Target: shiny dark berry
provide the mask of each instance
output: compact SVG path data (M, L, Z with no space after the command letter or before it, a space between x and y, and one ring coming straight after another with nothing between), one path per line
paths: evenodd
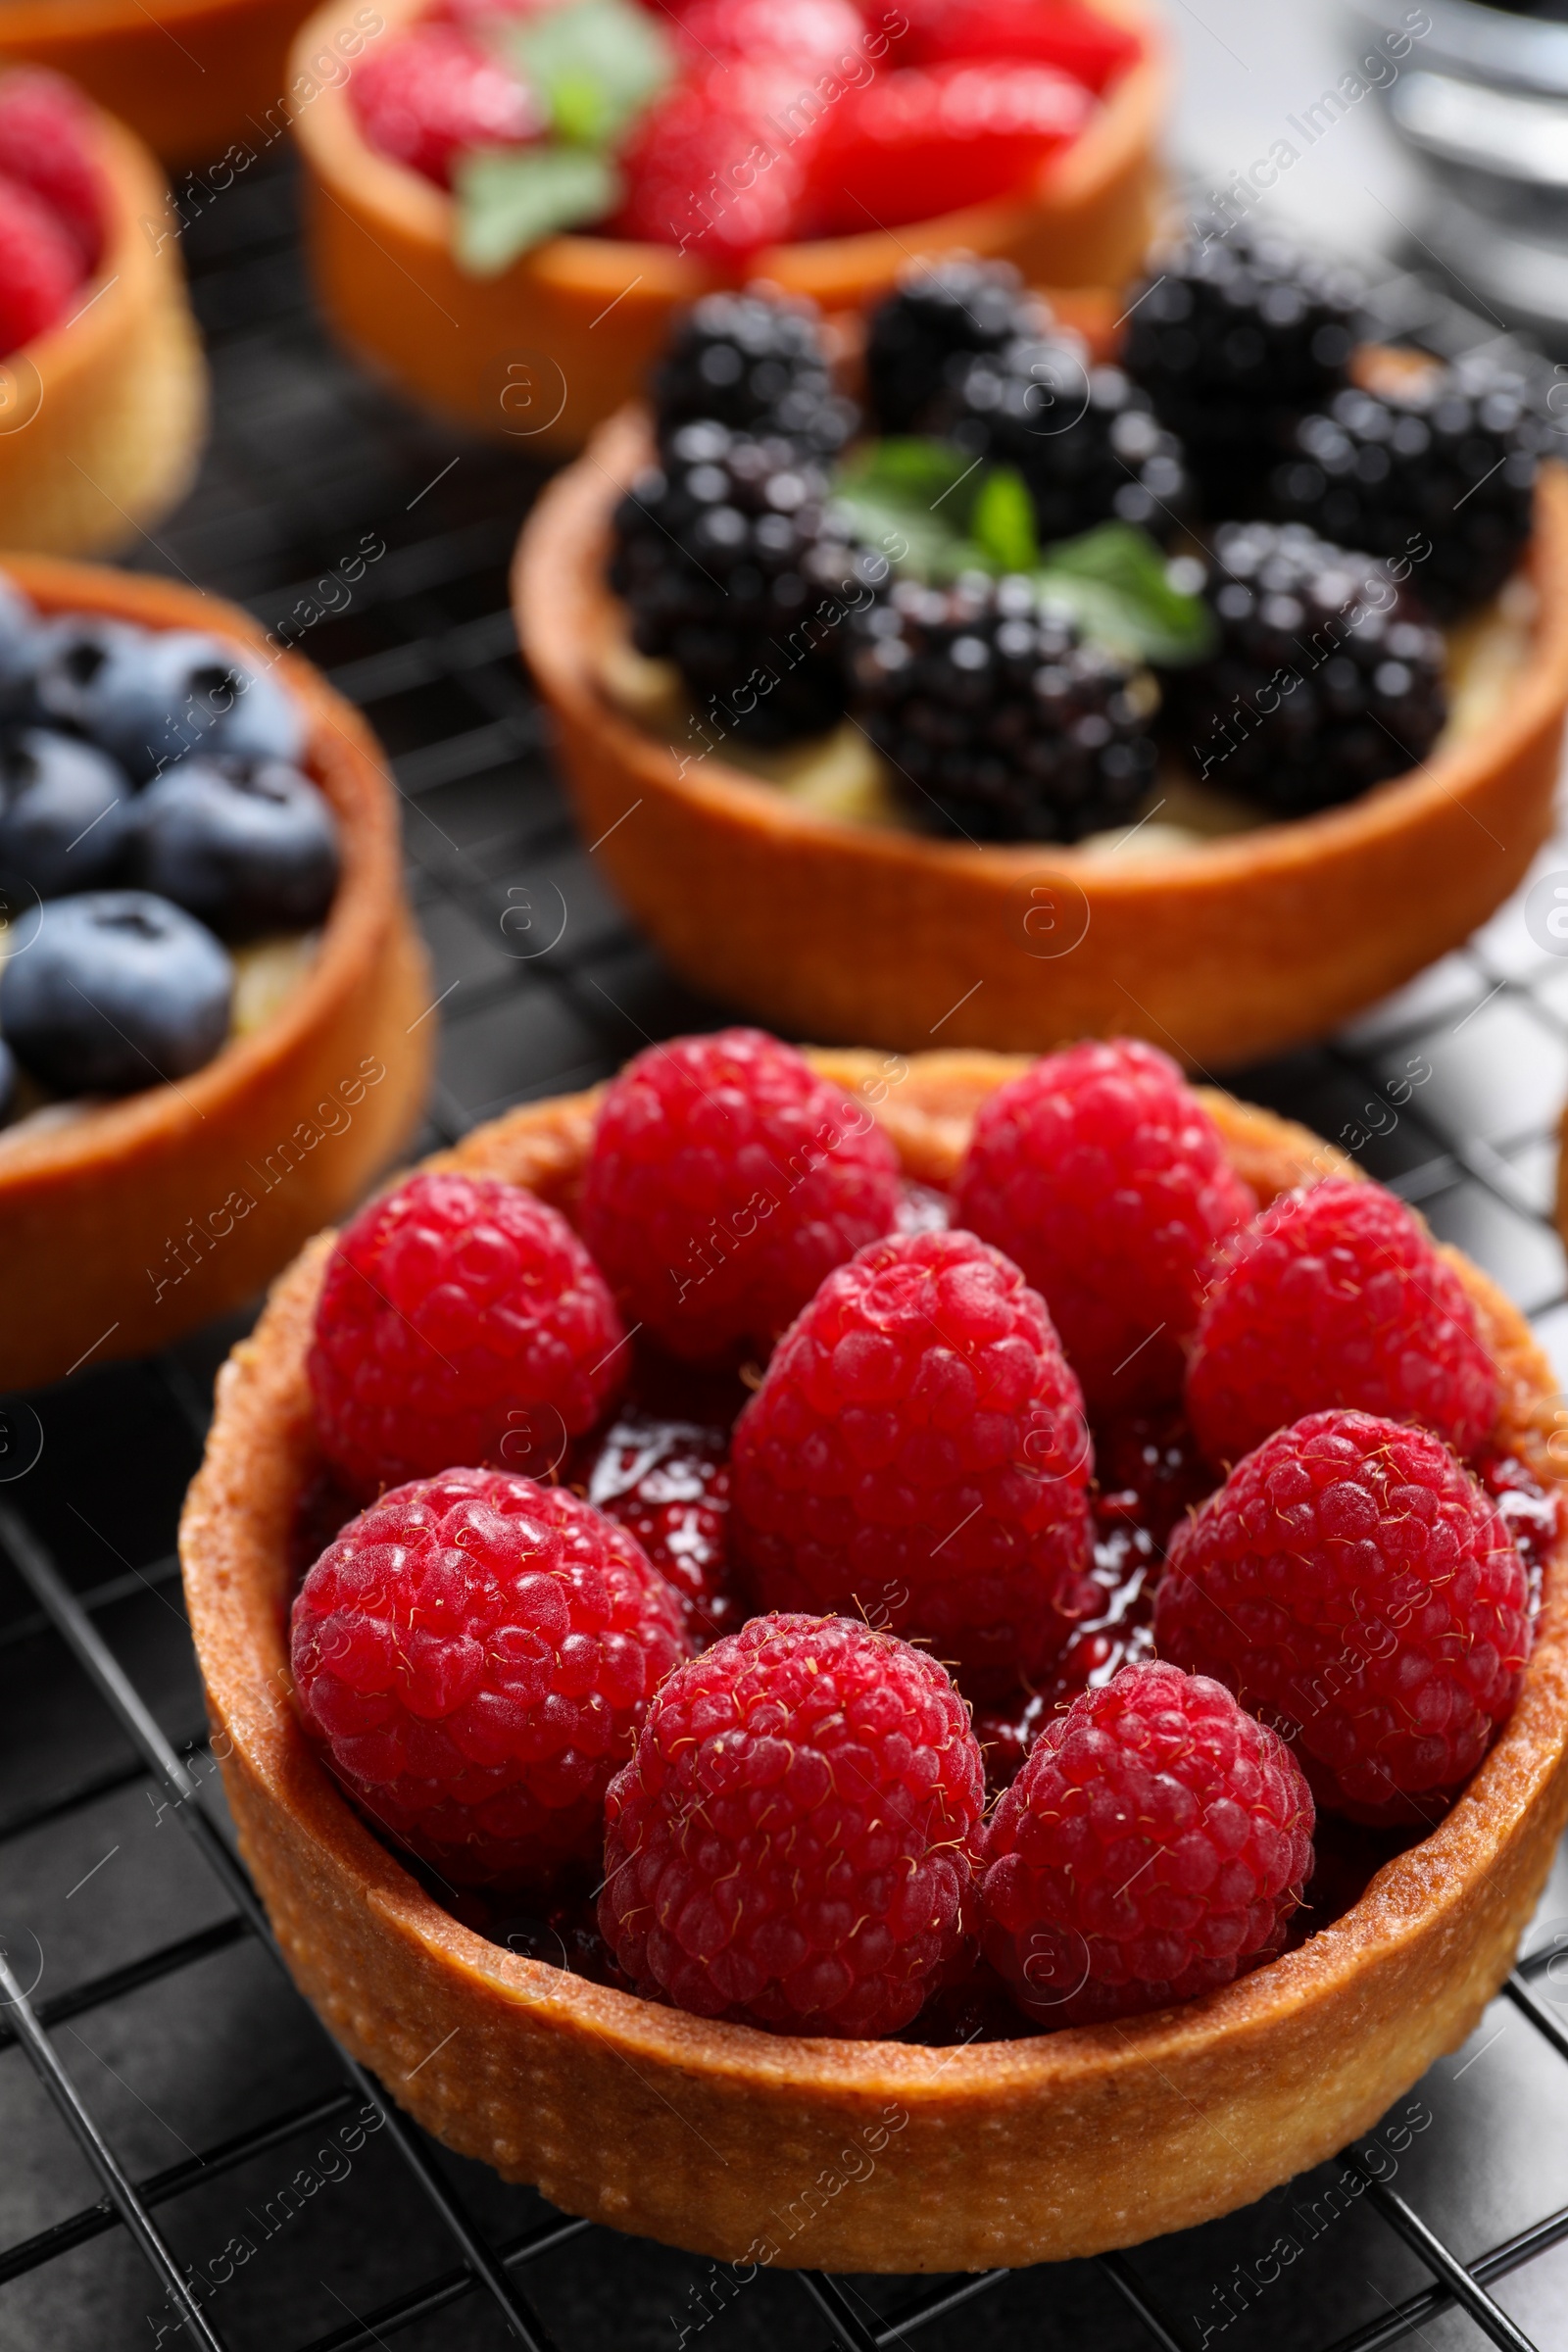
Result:
M870 315L865 359L867 394L876 427L886 435L944 430L950 420L957 380L969 358L982 353L1000 353L1030 324L1030 308L1017 271L1005 263L981 263L960 255L932 262L916 261L906 266L896 289Z
M34 606L8 574L0 573L0 717L23 717L30 713L32 673L36 662L39 635L42 625Z
M1230 792L1249 793L1282 815L1295 816L1349 800L1425 760L1446 718L1445 643L1408 588L1399 587L1373 558L1331 546L1299 524L1234 523L1213 534L1214 565L1205 591L1220 630L1217 651L1200 665L1175 674L1166 687L1170 739L1202 779Z
M754 438L710 420L683 424L673 436L662 468L641 475L616 510L611 582L629 607L635 643L642 653L671 661L719 738L730 731L757 744L785 743L829 730L844 714L844 625L851 612L868 604L888 564L857 546L829 504L826 473L795 444L778 437Z
M96 887L114 872L122 854L124 820L132 791L123 770L105 753L75 737L45 728L22 728L0 744L0 884L31 890L46 899Z
M1028 579L966 575L949 590L899 581L886 601L858 622L852 669L855 711L892 766L892 782L911 816L937 830L980 840L1074 841L1126 820L1152 782L1156 752L1149 730L1158 697L1152 678L1102 649L1083 642L1071 622L1044 603Z
M1478 355L1378 394L1352 387L1338 392L1325 411L1296 424L1285 457L1270 475L1269 511L1304 522L1335 542L1406 563L1423 603L1439 620L1454 619L1494 596L1513 571L1531 535L1536 475L1541 455L1549 446L1550 424L1533 404L1523 379Z
M213 1058L227 1037L232 972L228 957L212 933L183 910L143 891L101 891L46 902L29 944L9 958L0 974L0 1028L17 1058L37 1081L59 1094L123 1094L187 1076Z
M1074 537L1108 519L1122 520L1166 540L1183 520L1192 500L1182 446L1153 414L1148 397L1120 368L1095 366L1080 339L1062 330L1013 342L1001 352L982 354L964 368L954 405L953 435L977 454L1017 467L1031 494L1040 540L1045 544Z
M1313 257L1273 231L1205 219L1186 241L1154 252L1147 278L1131 290L1123 365L1148 393L1160 418L1181 438L1206 513L1215 517L1252 515L1291 420L1321 404L1347 381L1362 289L1355 272Z
M831 455L849 439L857 421L854 404L836 392L823 345L819 318L811 304L756 293L717 292L704 297L679 319L650 387L662 449L683 423L707 418L746 433L783 435L821 455Z
M300 771L279 761L197 757L166 772L137 796L127 824L126 868L132 881L187 909L221 938L233 941L310 929L322 919L330 903L338 872L337 827L331 808L318 789Z

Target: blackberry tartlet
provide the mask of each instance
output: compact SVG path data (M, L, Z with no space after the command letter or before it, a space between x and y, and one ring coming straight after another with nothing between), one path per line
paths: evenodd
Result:
M1372 558L1330 545L1299 524L1232 523L1216 532L1207 596L1220 640L1208 661L1172 676L1169 692L1169 731L1201 779L1250 794L1283 816L1298 816L1356 798L1383 779L1407 771L1427 757L1446 719L1445 648L1416 598Z
M953 836L977 840L1072 842L1129 820L1153 779L1156 752L1151 729L1159 695L1152 674L1083 640L1070 619L1051 608L1027 579L971 575L948 590L902 582L858 623L851 672L860 721L893 769L895 790L913 823Z
M1268 479L1268 512L1304 522L1339 544L1410 564L1424 604L1437 620L1453 621L1491 601L1512 575L1530 537L1538 466L1553 440L1552 428L1519 375L1478 355L1446 367L1417 367L1374 390L1353 386L1339 391L1325 409L1297 422Z
M1318 261L1273 231L1201 220L1187 241L1152 254L1146 277L1130 291L1123 366L1149 395L1159 417L1181 438L1210 518L1252 514L1291 420L1321 404L1347 382L1362 287L1352 271Z

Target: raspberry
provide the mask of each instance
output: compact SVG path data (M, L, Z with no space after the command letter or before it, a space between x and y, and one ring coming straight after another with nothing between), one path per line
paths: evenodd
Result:
M529 89L478 39L458 24L420 24L359 60L348 86L351 106L366 142L379 153L415 171L442 187L450 187L454 160L466 150L524 145L540 137L546 118Z
M1183 1343L1196 1323L1211 1250L1254 1214L1254 1198L1229 1165L1218 1129L1167 1055L1139 1041L1086 1042L1044 1058L998 1090L981 1108L957 1189L958 1219L1012 1258L1044 1298L1093 1411L1131 1410L1180 1394Z
M1359 1411L1320 1411L1277 1432L1234 1469L1225 1485L1176 1533L1155 1600L1155 1639L1163 1655L1225 1681L1245 1705L1287 1728L1322 1806L1362 1821L1432 1823L1475 1767L1515 1701L1530 1639L1526 1570L1499 1513L1484 1490L1430 1432Z
M82 275L96 268L103 241L105 188L93 154L98 134L93 111L74 85L46 69L20 69L0 77L0 173L31 190L56 216L76 245Z
M362 1210L339 1238L322 1286L308 1367L321 1450L357 1494L463 1463L485 1463L548 1475L564 1457L567 1441L589 1429L618 1391L626 1365L623 1330L604 1279L562 1214L509 1183L446 1173L420 1175Z
M730 1478L727 1434L696 1424L660 1418L629 1408L608 1429L587 1476L589 1501L627 1529L682 1600L689 1631L698 1646L739 1628L744 1613L730 1588L726 1564Z
M733 1445L733 1545L761 1607L857 1610L897 1631L934 1642L941 1655L978 1673L977 1689L1039 1672L1104 1596L1094 1579L1087 1494L1093 1455L1078 1384L1062 1355L1044 1302L1007 1259L964 1232L934 1232L881 1240L830 1276L775 1352L761 1386L737 1422Z
M1462 1454L1473 1452L1494 1424L1499 1396L1496 1370L1480 1340L1470 1299L1412 1210L1374 1183L1332 1178L1279 1199L1233 1240L1200 1318L1189 1361L1185 1396L1194 1432L1211 1461L1233 1464L1274 1431L1312 1411L1341 1406L1421 1423Z
M606 1092L589 1158L580 1212L581 1231L633 1322L677 1357L698 1361L767 1349L834 1267L896 1224L901 1201L896 1155L864 1106L816 1074L797 1051L757 1030L735 1029L653 1047L632 1060Z
M1047 1725L987 1829L981 1888L984 1951L1025 2012L1055 2025L1089 2024L1157 2009L1224 1985L1277 1954L1313 1864L1314 1804L1302 1773L1277 1734L1250 1718L1220 1683L1152 1662L1125 1669L1102 1689L1088 1690Z
M1139 38L1095 8L1079 5L1077 0L1055 0L1047 8L1035 0L906 0L901 10L910 27L898 46L900 59L923 65L959 59L998 58L1028 61L1056 68L1099 95L1142 54Z
M962 1702L942 1666L893 1638L853 1621L787 1615L757 1618L674 1674L655 1697L632 1758L609 1788L601 1932L640 1992L692 2011L798 2034L874 2037L909 2024L945 1970L961 1956L972 1879L970 1854L985 1805L981 1757Z
M810 231L818 236L858 233L923 220L950 211L1027 190L1048 159L1081 131L1095 104L1081 84L1047 66L1005 61L956 62L895 71L844 95L827 120L825 136L808 160L812 202Z
M61 219L31 190L0 174L0 357L12 353L36 338L59 320L83 275L77 246Z
M814 65L819 71L860 55L866 29L858 10L848 0L694 0L677 14L676 38L685 63L699 72L712 62L727 64L760 58L784 58L808 71Z
M376 1826L454 1882L544 1890L574 1865L592 1866L599 1848L602 1800L612 1776L631 1752L651 1693L688 1649L677 1599L626 1533L567 1492L503 1473L465 1469L395 1489L345 1528L309 1573L292 1609L292 1666L301 1715L346 1791Z
M802 99L803 68L785 58L763 56L751 62L722 64L677 83L651 107L630 132L619 158L627 191L620 210L607 227L612 235L671 244L727 265L741 266L760 248L798 237L807 199L808 159L821 142L815 124L794 137L787 127Z

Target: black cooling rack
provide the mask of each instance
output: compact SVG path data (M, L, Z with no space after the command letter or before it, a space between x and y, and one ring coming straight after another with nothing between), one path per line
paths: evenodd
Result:
M577 2222L434 2146L329 2042L284 1978L227 1834L172 1552L177 1506L200 1451L213 1375L243 1318L148 1363L78 1371L9 1415L0 1470L43 1451L0 1489L0 2338L6 2352L109 2352L166 2344L325 2352L368 2346L600 2348L958 2347L980 2327L1001 2346L1174 2352L1367 2352L1399 2342L1568 2349L1568 1872L1560 1862L1520 1968L1476 2034L1352 2150L1229 2220L1103 2261L932 2281L739 2273ZM281 169L189 200L185 250L214 366L219 430L195 497L137 560L239 598L301 643L379 729L404 792L410 881L434 959L441 1062L425 1149L511 1102L598 1078L648 1038L720 1017L676 987L600 891L592 851L574 842L511 637L504 565L540 474L527 446L482 448L415 418L321 343L295 259L292 185ZM1535 870L1545 886L1333 1046L1232 1075L1239 1089L1344 1142L1503 1282L1568 1370L1564 1255L1547 1218L1568 1068L1568 960L1545 920L1568 837ZM1385 318L1443 347L1476 339L1476 325L1401 278L1380 296ZM379 546L351 587L341 567Z

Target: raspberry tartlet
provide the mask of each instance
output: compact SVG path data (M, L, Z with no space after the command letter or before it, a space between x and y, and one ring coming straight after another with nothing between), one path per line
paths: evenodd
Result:
M14 688L28 679L47 715L10 741L0 776L0 843L11 951L0 973L0 1240L9 1272L0 1305L0 1364L7 1387L27 1388L114 1357L145 1353L254 1296L310 1231L354 1200L409 1135L423 1097L429 1048L415 1024L427 1004L425 961L402 896L395 799L377 747L362 720L297 655L282 655L239 610L167 580L34 558L7 560L3 624ZM209 728L221 703L230 733L202 757L186 731ZM16 628L32 629L45 661L13 641ZM267 737L292 759L248 757Z
M206 377L175 239L161 232L171 202L159 168L133 133L57 74L18 67L0 74L0 496L6 547L68 556L115 552L176 505L195 475L206 420Z
M483 74L483 37L503 12L390 0L365 71L379 76L381 54L411 36L430 44L430 74L417 75L413 103L401 89L361 118L345 89L327 89L299 110L296 127L306 160L317 282L325 312L349 345L413 394L489 435L514 435L548 452L581 447L588 433L632 394L675 314L704 293L757 272L832 310L852 312L889 287L908 251L962 247L1015 261L1030 276L1058 287L1096 289L1116 283L1134 266L1154 221L1155 148L1167 75L1158 32L1139 0L1042 11L1088 26L1090 51L1104 51L1099 70L1082 58L1076 72L1102 83L1102 95L1055 69L1009 55L997 92L969 84L996 74L1004 41L971 10L934 8L924 13L950 23L952 59L934 28L922 35L912 12L895 12L931 61L917 92L904 67L888 118L858 124L855 140L821 144L892 76L898 43L875 7L760 10L748 29L743 0L651 12L669 34L680 79L634 131L624 159L630 193L610 220L545 237L493 275L461 268L453 250L457 208L443 180L454 127L473 142L529 139L527 107L498 103ZM1031 173L1027 135L1010 84L1033 74L1054 129L1031 151L1062 151ZM329 0L301 30L293 71L303 72L351 20L354 0ZM892 219L890 176L904 154L915 192L952 189L933 219L906 208ZM848 83L854 105L829 105L813 94L847 51L879 42ZM815 20L806 29L826 55L808 59L755 54L779 43L787 18ZM797 183L807 150L822 191L837 197L842 218L807 204ZM1004 155L1022 129L1026 140L1007 193L975 165ZM708 216L693 210L715 166L734 173ZM799 141L767 122L797 122L804 86L813 129ZM430 95L435 75L455 94L442 122ZM1090 101L1062 112L1064 89ZM779 152L760 167L760 138Z
M677 1361L628 1340L597 1430L561 1458L567 1497L501 1460L394 1494L353 1523L315 1424L311 1342L345 1243L325 1233L303 1253L221 1376L213 1434L180 1537L191 1615L239 1837L296 1978L337 2034L444 2140L580 2214L735 2262L905 2272L976 2269L1082 2255L1215 2217L1336 2151L1470 2031L1509 1966L1568 1809L1568 1636L1555 1384L1516 1311L1456 1252L1440 1253L1494 1378L1494 1411L1467 1467L1421 1430L1337 1407L1269 1438L1290 1456L1236 1465L1283 1512L1304 1481L1323 1562L1274 1649L1321 1675L1353 1544L1382 1527L1388 1604L1411 1609L1397 1647L1447 1748L1379 1746L1389 1669L1340 1675L1327 1748L1303 1710L1266 1722L1249 1705L1239 1659L1180 1600L1191 1587L1258 1573L1221 1464L1202 1463L1171 1398L1029 1455L1012 1422L1047 1370L1057 1442L1068 1374L1045 1303L998 1250L948 1224L979 1114L1030 1072L998 1054L812 1053L808 1066L851 1111L822 1154L874 1122L906 1181L893 1238L852 1246L765 1362ZM841 1615L837 1594L745 1591L759 1532L814 1574L859 1539L833 1488L830 1440L868 1465L851 1499L866 1528L929 1522L912 1474L932 1461L979 1513L987 1490L963 1451L988 1434L1021 1478L1054 1486L1054 1527L1095 1523L1075 1627L1035 1690L969 1711L941 1628L923 1646L916 1577ZM532 1775L572 1800L590 1775L575 1730L568 1788L548 1763L613 1671L634 1724L598 1712L607 1857L578 1896L515 1890L510 1850L489 1892L471 1882L476 1845L510 1836ZM649 1692L647 1629L585 1637L551 1580L564 1522L579 1560L642 1561L677 1537L701 1540L707 1590L741 1601L740 1626L683 1615L673 1581L658 1640L689 1653ZM579 1221L612 1089L516 1110L412 1180L519 1186ZM1348 1176L1340 1154L1273 1115L1203 1091L1184 1110L1209 1192L1228 1169L1238 1218ZM1392 1753L1436 1819L1374 1832L1357 1874L1335 1841L1361 1759ZM743 1425L788 1427L822 1490L754 1510L742 1442L727 1491L712 1465L744 1402ZM1494 1611L1492 1681L1453 1666L1450 1615ZM851 2142L876 2157L851 2196L800 2204L803 2181L841 2177ZM1148 1604L1154 1588L1196 1654L1151 1662ZM489 1243L454 1287L484 1310ZM777 1164L764 1181L781 1215L799 1172ZM291 1684L285 1631L291 1602L306 1714ZM1010 1788L982 1825L982 1773ZM418 1571L398 1580L405 1511ZM941 1408L970 1389L955 1444ZM1099 1101L1074 1063L1059 1088ZM1430 1531L1420 1563L1399 1517Z
M1478 352L1452 364L1355 342L1361 292L1348 272L1217 225L1123 302L1132 323L1098 346L992 262L915 257L862 323L860 368L831 371L829 324L764 287L701 300L678 325L646 389L538 503L520 541L513 583L520 642L558 723L580 822L635 916L689 982L798 1033L1037 1049L1133 1027L1200 1067L1240 1061L1314 1037L1390 992L1469 934L1518 883L1546 833L1568 694L1568 487L1536 388Z

